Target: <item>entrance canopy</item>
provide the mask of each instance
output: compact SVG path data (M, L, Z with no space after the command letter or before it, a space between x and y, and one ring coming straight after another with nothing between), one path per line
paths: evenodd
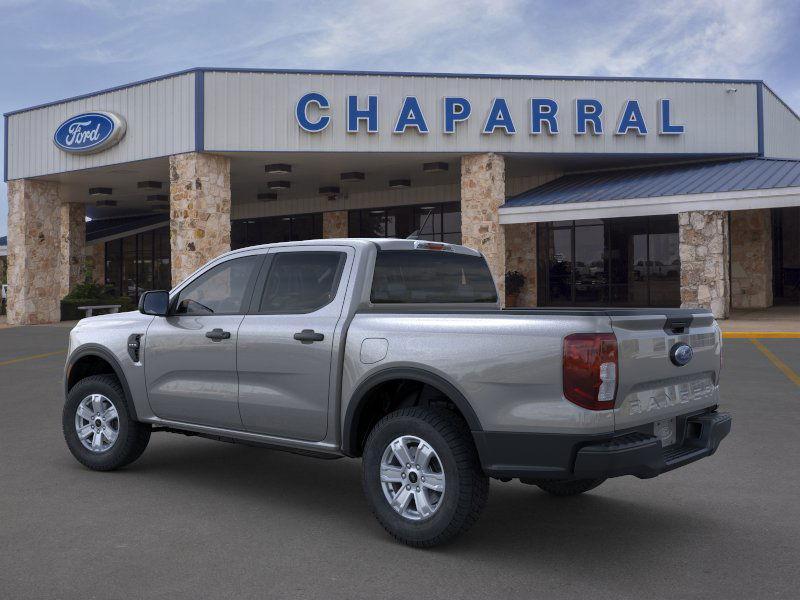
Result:
M669 214L702 210L740 210L796 206L800 200L800 161L762 158L743 159L592 172L565 175L508 199L500 209L500 223L543 222Z

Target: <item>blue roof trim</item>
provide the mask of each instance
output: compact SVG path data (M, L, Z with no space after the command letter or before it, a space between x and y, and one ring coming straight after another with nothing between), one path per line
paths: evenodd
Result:
M757 142L758 156L763 158L765 151L764 126L764 84L762 82L757 84L756 89L756 94L757 130Z
M204 87L205 75L204 71L200 70L195 72L195 95L194 99L195 105L195 118L194 122L195 132L195 152L202 152L204 149Z
M764 83L760 80L740 79L667 78L663 77L606 77L538 75L510 74L448 73L399 72L383 71L331 70L273 69L197 67L174 72L63 99L7 112L3 116L10 116L68 102L76 101L94 96L192 73L209 72L288 74L313 75L343 75L409 77L455 78L498 79L519 79L553 81L557 80L570 81L600 81L700 83L739 84L753 84Z
M800 160L756 158L744 158L734 160L687 163L630 169L569 174L517 195L508 199L502 208L552 205L694 194L794 187L800 187Z

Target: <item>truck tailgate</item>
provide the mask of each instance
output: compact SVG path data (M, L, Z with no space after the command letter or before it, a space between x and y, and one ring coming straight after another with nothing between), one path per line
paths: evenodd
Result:
M721 341L720 330L711 314L677 310L665 310L662 314L655 308L652 314L632 314L610 315L613 329L618 341L619 355L619 379L615 412L615 427L618 431L660 421L715 405L719 402L718 378L721 365ZM683 342L692 348L691 360L679 367L671 358L671 351Z

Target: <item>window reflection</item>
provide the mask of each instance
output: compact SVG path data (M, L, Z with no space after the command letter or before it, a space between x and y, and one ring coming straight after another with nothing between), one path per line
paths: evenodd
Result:
M556 305L668 306L680 306L680 265L678 251L677 216L669 215L656 217L548 223L538 225L539 279L539 294L543 304Z

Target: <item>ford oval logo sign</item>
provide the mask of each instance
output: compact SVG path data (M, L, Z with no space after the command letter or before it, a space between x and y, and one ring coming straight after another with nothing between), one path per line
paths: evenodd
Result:
M670 351L670 358L673 364L677 366L684 366L692 360L693 356L693 350L691 346L685 343L676 343Z
M98 152L108 148L119 142L125 134L126 124L123 118L115 113L106 111L97 111L77 115L63 122L56 131L53 139L55 144L63 151L76 154L88 154Z

